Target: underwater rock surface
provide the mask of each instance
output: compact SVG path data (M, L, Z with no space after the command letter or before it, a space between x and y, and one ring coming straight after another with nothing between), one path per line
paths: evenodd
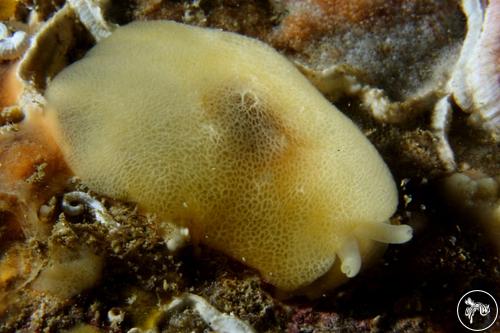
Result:
M389 248L378 264L332 292L310 300L303 297L285 299L262 281L256 272L203 246L190 245L173 252L165 242L172 234L171 226L161 224L154 215L140 215L133 204L90 195L121 228L103 222L97 211L84 202L82 208L63 206L65 193L75 191L88 192L88 188L74 179L69 182L59 158L48 149L41 154L35 152L42 146L27 136L16 107L26 116L37 110L36 94L42 92L46 82L68 64L82 57L95 40L69 9L63 30L47 31L47 41L60 40L53 52L55 64L32 46L28 50L38 62L31 67L24 62L24 92L16 104L9 96L0 116L0 146L15 137L22 153L27 142L36 149L28 150L29 158L20 153L9 163L19 163L24 171L15 177L15 191L0 185L0 332L24 331L145 332L152 329L161 332L204 332L211 328L195 310L187 307L175 312L165 312L171 300L185 293L199 295L222 314L232 314L258 332L446 332L462 329L456 317L456 304L464 293L473 289L485 289L500 299L500 264L498 243L493 235L498 229L494 213L499 211L498 177L500 173L500 149L489 133L470 126L468 114L452 103L451 121L444 123L456 166L452 171L440 156L436 130L430 126L435 100L443 96L447 79L467 31L467 18L462 9L462 1L322 1L204 0L198 1L129 0L125 1L89 1L100 8L110 23L123 24L136 20L165 19L201 26L214 27L258 38L314 71L322 70L331 57L318 57L310 53L322 43L342 38L323 34L337 31L344 34L351 23L357 35L365 35L370 22L376 22L378 37L364 39L372 49L360 48L343 39L343 47L369 75L346 69L334 72L335 82L343 82L328 96L340 110L355 122L380 152L396 179L401 200L394 219L415 229L414 239L408 244ZM9 6L0 7L0 13L11 19L10 32L24 30L33 38L42 24L64 6L64 1L44 1L8 0ZM423 50L422 65L408 73L412 80L398 85L405 78L404 69L393 77L383 78L380 63L373 63L383 52L395 56L382 62L395 64L400 59L412 59L413 48ZM67 268L90 263L96 268L75 290L69 275L66 295L49 292L59 284L51 276L64 276ZM373 95L373 89L378 89L398 105L397 112L388 111L380 118L365 97L371 95L376 103L384 100ZM429 45L413 44L426 42L416 37L396 46L394 38L383 44L384 27L403 36L436 36ZM417 103L402 98L420 87L423 81L433 83L436 88ZM417 113L400 117L407 101ZM337 30L318 24L325 15ZM425 22L425 30L437 33L420 35L419 18ZM12 180L13 176L0 166L0 174ZM2 87L18 88L2 78ZM429 80L436 73L444 82ZM377 50L371 59L366 50ZM1 64L15 66L15 59ZM36 228L25 221L39 221ZM285 32L294 38L279 38ZM491 331L500 330L498 321ZM32 86L28 78L36 78Z

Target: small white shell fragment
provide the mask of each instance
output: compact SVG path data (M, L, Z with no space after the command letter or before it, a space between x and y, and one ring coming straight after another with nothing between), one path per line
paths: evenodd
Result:
M7 60L13 60L19 58L29 46L29 38L26 32L22 31L17 31L9 37L8 28L2 23L0 23L0 61Z
M177 251L185 246L190 240L190 238L189 229L180 227L180 228L173 229L175 230L169 236L169 238L166 243L168 249L172 252L173 252Z
M192 308L197 311L200 316L211 329L217 332L224 333L255 333L255 330L250 325L231 314L222 313L210 304L203 298L197 295L189 293L186 293L179 297L174 298L170 304L166 307L165 311L167 314L187 308Z

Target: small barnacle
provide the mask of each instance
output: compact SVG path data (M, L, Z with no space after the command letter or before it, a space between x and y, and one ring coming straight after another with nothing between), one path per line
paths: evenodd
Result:
M116 329L123 321L125 317L125 312L119 308L114 308L110 309L107 314L108 319L109 323L110 321L111 327Z

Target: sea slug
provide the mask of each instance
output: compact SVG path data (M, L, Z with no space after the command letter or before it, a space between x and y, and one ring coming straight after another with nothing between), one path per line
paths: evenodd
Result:
M378 243L403 243L411 239L411 228L406 225L391 225L388 221L395 211L398 202L396 186L390 172L377 151L353 123L326 100L292 64L272 48L259 41L232 33L194 27L167 21L133 23L116 29L111 36L101 41L81 60L64 69L49 85L46 94L48 105L46 120L72 169L94 191L116 198L137 202L140 208L189 229L193 241L204 243L258 270L264 279L282 290L294 290L309 284L331 270L338 257L343 278L355 276L360 269L362 258L369 260Z

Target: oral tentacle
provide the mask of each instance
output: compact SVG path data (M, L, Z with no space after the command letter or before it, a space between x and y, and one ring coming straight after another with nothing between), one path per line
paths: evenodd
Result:
M400 244L404 243L408 241L412 238L413 231L411 227L407 225L392 225L388 223L364 223L356 229L355 234L360 237L383 243L394 244Z
M356 276L360 270L361 264L361 258L357 241L353 236L344 241L340 247L337 254L341 261L341 270L346 276L350 278Z

